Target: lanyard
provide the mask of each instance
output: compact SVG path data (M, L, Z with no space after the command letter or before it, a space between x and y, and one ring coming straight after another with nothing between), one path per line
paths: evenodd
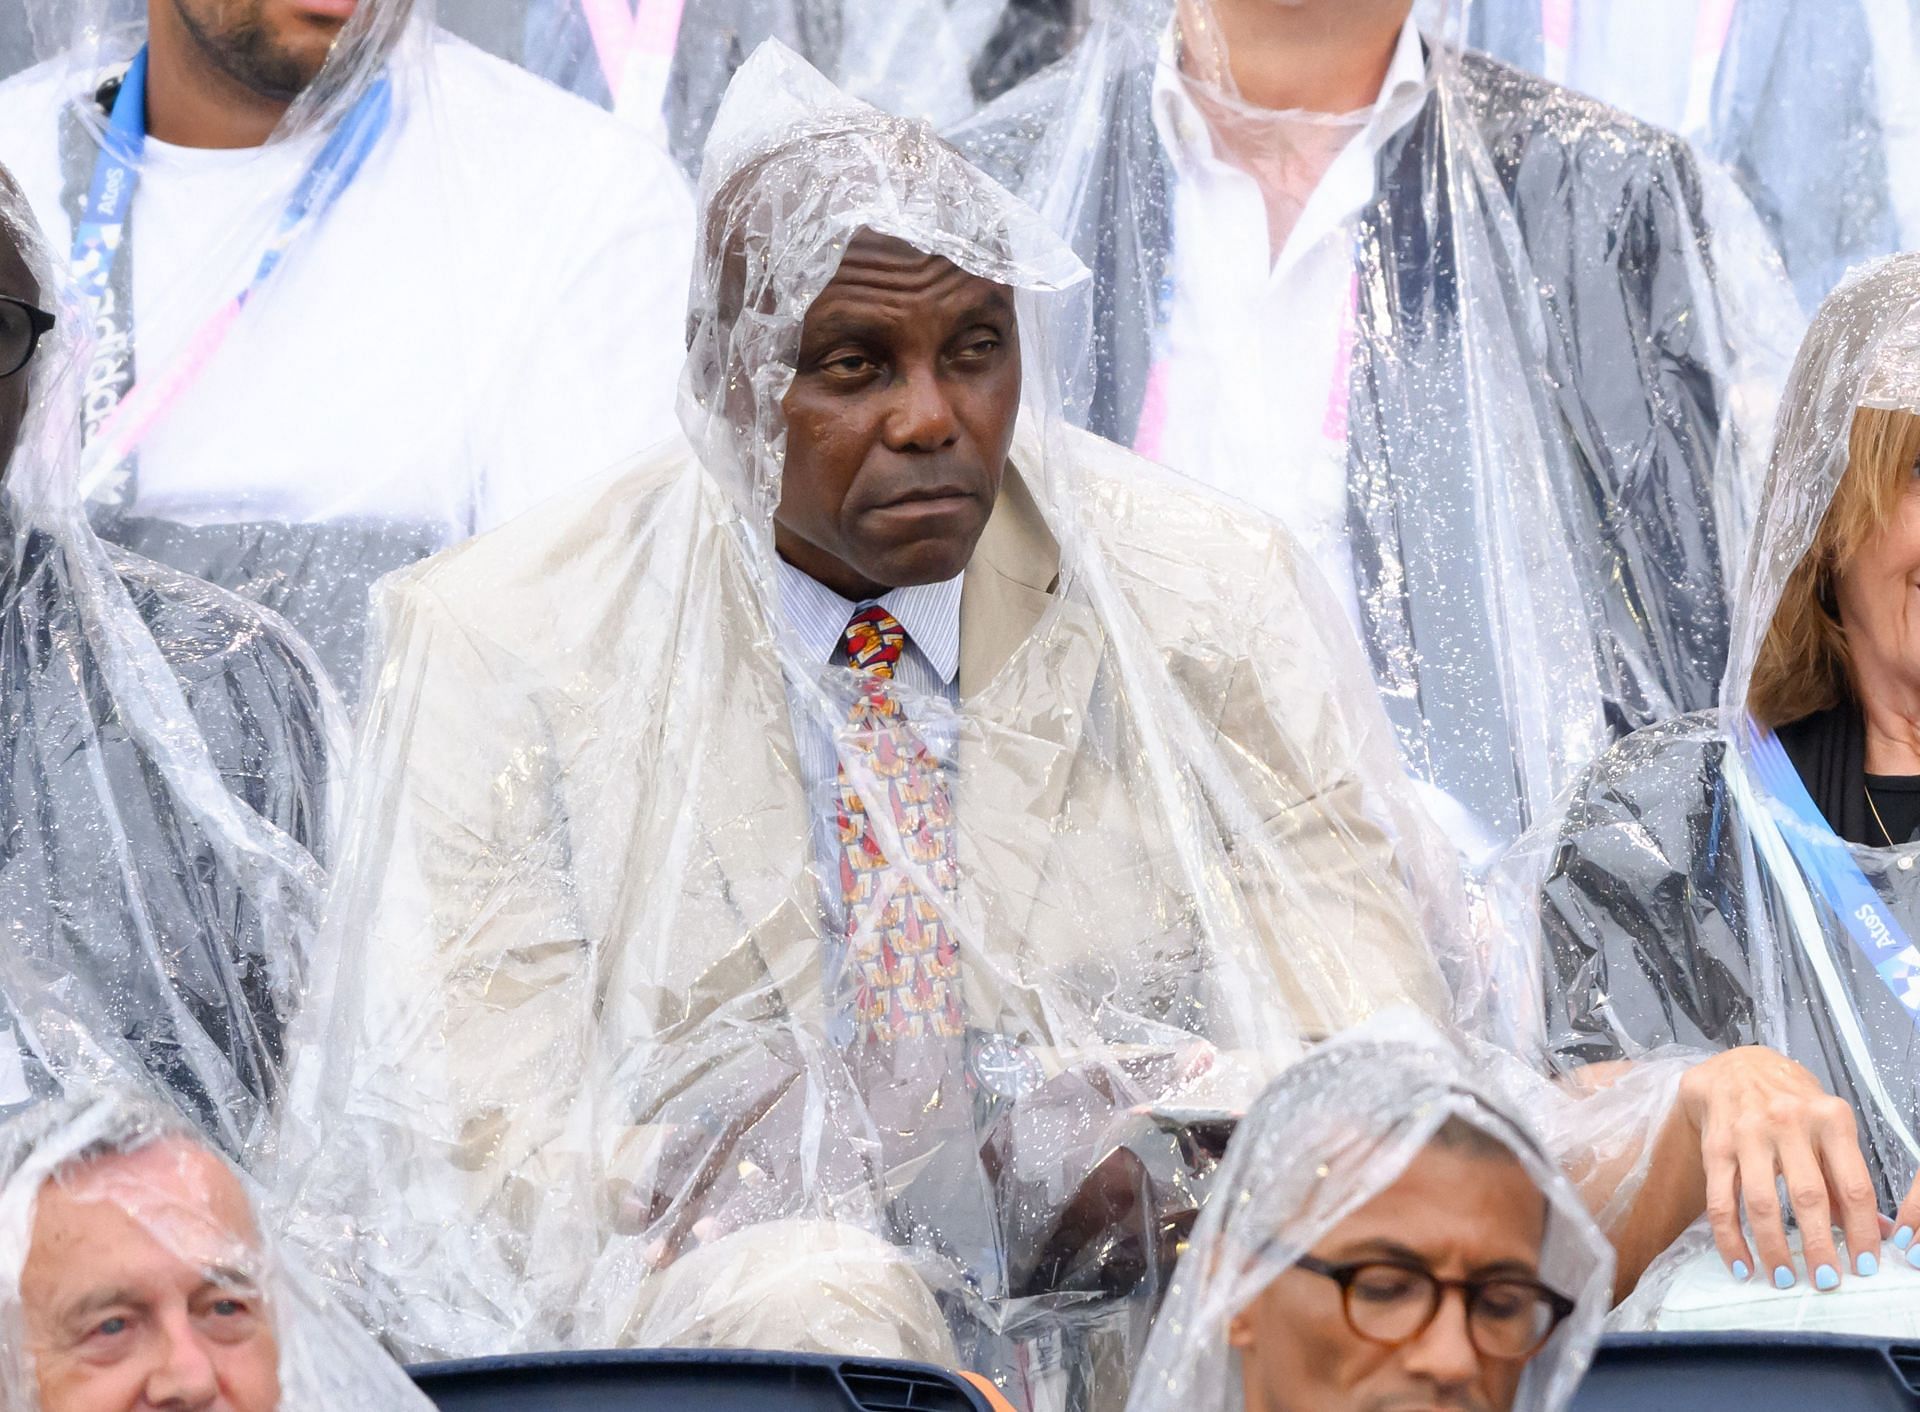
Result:
M1727 44L1737 0L1699 0L1681 129L1683 135L1698 134L1706 129L1710 116L1712 96L1722 55ZM1569 83L1576 0L1540 0L1543 59L1541 76L1564 87Z
M85 415L87 449L82 474L83 494L104 486L218 352L252 296L271 278L297 239L325 216L351 184L389 124L393 108L390 76L381 72L337 127L297 184L249 281L195 331L172 366L153 379L139 380L134 377L129 219L147 139L145 94L149 55L143 46L122 81L95 162L84 208L75 224L70 266L106 353L115 360L111 371L90 370ZM116 498L123 507L131 501L131 485L123 483Z
M616 112L655 115L664 106L667 80L678 41L686 0L638 0L637 9L633 0L579 0L592 44Z
M1887 1090L1847 990L1837 972L1810 893L1817 887L1863 953L1871 958L1904 933L1863 876L1844 842L1836 837L1810 799L1799 776L1775 736L1754 725L1748 739L1754 746L1752 759L1745 759L1737 748L1729 750L1728 780L1755 844L1783 897L1787 920L1800 937L1799 951L1811 968L1854 1074L1908 1154L1920 1159L1920 1148L1901 1108ZM1773 810L1748 780L1749 772L1795 817L1792 828L1782 828ZM1874 970L1911 1015L1915 1013L1906 999L1912 985L1894 981L1878 964ZM1835 855L1818 872L1800 854L1801 848ZM1828 887L1828 874L1838 873L1855 913ZM1879 927L1869 929L1869 919L1878 917Z
M1849 846L1834 833L1814 803L1776 735L1756 729L1747 758L1766 795L1784 807L1790 816L1778 830L1800 871L1839 920L1859 955L1870 965L1897 1002L1920 1028L1920 957L1899 917L1888 907L1861 870Z

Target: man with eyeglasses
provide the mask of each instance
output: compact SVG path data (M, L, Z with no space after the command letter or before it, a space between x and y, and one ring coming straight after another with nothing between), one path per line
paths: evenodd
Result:
M1277 1079L1241 1123L1149 1345L1129 1412L1509 1412L1549 1412L1564 1405L1583 1370L1608 1305L1613 1256L1580 1197L1530 1134L1518 1108L1557 1097L1494 1055L1469 1060L1427 1027L1390 1017L1330 1041Z
M54 327L54 316L36 305L31 291L37 286L14 243L0 239L0 472L6 467L15 449L28 404L28 384L24 374L42 339Z
M1241 1355L1249 1408L1404 1408L1411 1393L1431 1393L1440 1406L1509 1408L1526 1364L1573 1309L1575 1301L1542 1283L1538 1273L1548 1205L1524 1167L1500 1141L1460 1118L1448 1118L1394 1183L1338 1224L1231 1320L1230 1343Z

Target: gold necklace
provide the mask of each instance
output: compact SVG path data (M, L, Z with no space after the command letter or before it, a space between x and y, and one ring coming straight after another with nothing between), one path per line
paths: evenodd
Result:
M1874 800L1870 788L1863 784L1863 791L1872 814L1882 833L1888 847L1896 846L1891 838L1890 833L1881 817Z

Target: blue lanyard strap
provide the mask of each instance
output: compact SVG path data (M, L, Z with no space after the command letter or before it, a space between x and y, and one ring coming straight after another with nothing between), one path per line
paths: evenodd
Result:
M333 133L314 162L303 175L283 211L277 229L242 300L270 277L304 226L323 217L354 181L391 120L393 84L383 69Z
M1855 861L1851 848L1835 834L1815 804L1775 733L1753 725L1747 756L1766 794L1789 812L1780 832L1810 885L1818 891L1844 928L1860 956L1873 968L1892 995L1920 1028L1920 956L1898 916L1885 903Z
M126 233L147 140L146 95L149 55L143 45L121 81L94 164L85 204L75 224L70 268L106 348L121 360L109 377L92 379L86 419L89 440L107 428L113 415L133 394L131 281L125 275L128 246ZM148 402L115 459L128 455L215 351L234 314L269 280L300 234L324 217L351 184L391 121L393 97L391 77L383 70L338 124L292 193L248 284L207 318L204 330L187 344L197 362L167 374Z
M97 280L103 285L112 260L116 255L138 182L138 170L146 145L146 89L148 50L141 48L120 84L90 186L86 211L76 228L73 251L76 278L97 268ZM380 73L337 128L303 176L282 213L275 235L250 282L249 292L271 276L301 226L326 214L354 180L391 119L392 85L388 73ZM96 250L106 259L88 265L84 258Z
M95 312L107 295L112 269L119 256L127 218L137 184L137 172L146 144L145 99L148 52L143 46L121 81L90 183L85 209L75 227L70 268L81 292Z

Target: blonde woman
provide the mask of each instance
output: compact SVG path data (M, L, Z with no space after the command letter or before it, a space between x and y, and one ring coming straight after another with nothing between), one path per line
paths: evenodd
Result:
M1896 1258L1920 1265L1913 1186L1920 1121L1920 950L1920 718L1920 259L1902 255L1860 271L1823 304L1801 349L1782 409L1719 710L1637 732L1596 764L1552 833L1543 891L1550 1048L1568 1068L1632 1058L1675 1044L1713 1053L1682 1088L1689 1119L1700 1130L1702 1163L1678 1185L1699 1184L1721 1259L1736 1277L1830 1292ZM1792 1254L1776 1186L1782 1178L1805 1258Z

